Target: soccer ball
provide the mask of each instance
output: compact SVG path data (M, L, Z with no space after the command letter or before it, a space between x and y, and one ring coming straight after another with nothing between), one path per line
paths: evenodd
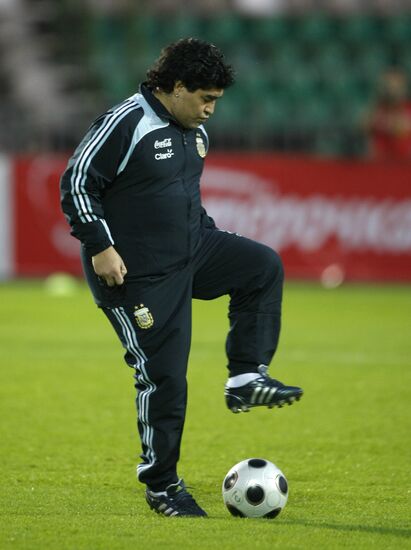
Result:
M269 461L259 458L251 458L240 462L230 469L224 479L222 489L223 499L230 513L235 516L255 518L260 517L275 518L286 505L288 497L288 483L284 475L276 465Z

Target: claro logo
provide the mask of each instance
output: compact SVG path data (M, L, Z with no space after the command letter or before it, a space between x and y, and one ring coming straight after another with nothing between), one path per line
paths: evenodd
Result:
M404 252L409 253L411 249L411 199L400 200L364 198L348 198L341 196L330 196L315 194L306 197L281 192L277 186L250 173L241 173L234 170L209 167L204 171L203 184L204 205L219 227L262 241L279 251L291 246L304 252L315 252L332 240L336 240L345 251L364 251L400 253Z
M155 159L157 160L161 160L168 159L174 156L174 153L172 149L166 149L168 150L164 153L156 153L155 155Z

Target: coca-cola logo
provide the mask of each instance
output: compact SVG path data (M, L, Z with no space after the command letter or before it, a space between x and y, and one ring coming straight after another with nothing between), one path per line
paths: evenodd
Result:
M282 191L279 184L259 177L250 172L242 172L232 169L210 166L204 172L202 183L204 206L220 228L241 234L265 243L279 251L292 247L305 252L313 252L319 250L331 239L336 240L341 248L347 251L365 250L377 252L394 253L411 253L411 199L396 200L355 197L348 198L340 195L330 195L314 194L307 196Z

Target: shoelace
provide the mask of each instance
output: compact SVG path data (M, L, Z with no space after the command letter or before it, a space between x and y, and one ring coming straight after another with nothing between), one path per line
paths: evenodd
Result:
M174 503L179 504L183 504L188 511L198 511L199 507L192 495L184 489L177 492L176 494L169 497Z
M256 380L259 381L261 380L262 383L266 383L268 380L271 386L283 387L284 385L279 381L270 377L268 374L268 366L263 364L259 364L258 371L261 376Z

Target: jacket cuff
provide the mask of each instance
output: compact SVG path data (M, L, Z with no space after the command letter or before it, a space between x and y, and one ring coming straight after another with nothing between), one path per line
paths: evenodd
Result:
M71 234L78 239L79 239L89 254L93 256L114 245L114 241L108 229L107 225L100 220L98 220L93 222L76 224L72 229Z

